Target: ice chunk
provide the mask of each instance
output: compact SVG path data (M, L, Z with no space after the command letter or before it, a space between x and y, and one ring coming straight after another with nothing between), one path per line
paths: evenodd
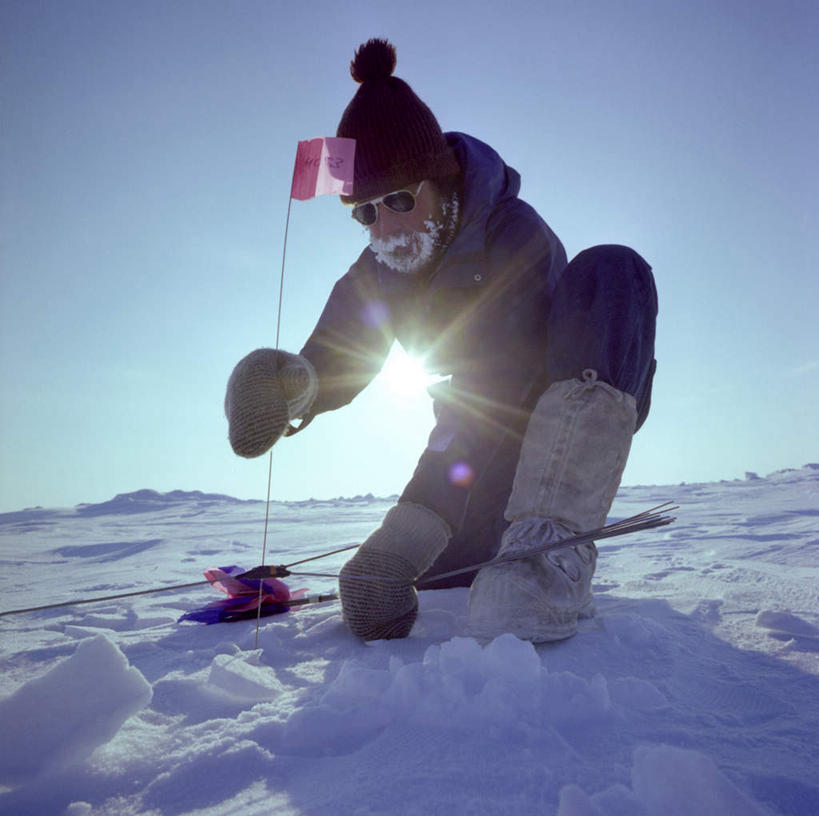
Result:
M78 763L91 754L94 749L110 740L128 718L148 704L152 696L151 686L137 669L131 666L119 648L104 635L81 641L73 655L58 664L46 674L30 681L0 702L0 782L13 782L43 770L60 768Z
M710 758L700 752L664 745L660 746L640 746L635 750L632 777L633 790L649 813L667 816L687 816L693 813L718 813L722 816L767 816L767 812L758 804L750 799L721 772Z
M252 665L241 656L219 654L213 659L207 682L208 686L240 699L261 701L274 699L282 693L283 687L272 669L257 665Z
M755 624L760 627L798 637L819 638L819 627L789 612L780 612L769 610L762 610L756 615Z
M560 792L560 798L557 816L603 816L600 812L594 805L588 795L580 788L577 785L571 784L563 787Z
M496 638L485 647L484 654L484 664L485 670L490 676L497 677L515 684L526 683L534 683L541 679L541 660L534 647L530 642L521 640L510 634L505 634Z

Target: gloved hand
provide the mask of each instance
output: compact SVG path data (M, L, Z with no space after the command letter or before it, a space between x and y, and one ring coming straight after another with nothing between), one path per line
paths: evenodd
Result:
M339 578L339 591L344 621L353 633L365 640L406 637L414 625L418 609L417 594L412 582L429 568L446 545L451 533L447 524L435 513L420 505L409 503L399 503L388 511L380 528L374 531L342 569Z
M225 399L225 413L229 423L229 439L235 453L247 458L263 455L282 436L290 421L301 416L308 411L318 392L317 377L312 364L304 357L269 348L261 348L250 353L237 364L228 381Z

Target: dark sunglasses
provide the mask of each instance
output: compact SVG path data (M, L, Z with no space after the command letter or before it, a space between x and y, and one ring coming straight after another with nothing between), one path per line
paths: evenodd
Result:
M397 213L407 213L414 210L416 203L416 199L423 187L423 180L414 194L407 189L391 192L385 195L354 206L352 212L352 217L364 226L372 226L378 221L378 204L382 203L391 211Z

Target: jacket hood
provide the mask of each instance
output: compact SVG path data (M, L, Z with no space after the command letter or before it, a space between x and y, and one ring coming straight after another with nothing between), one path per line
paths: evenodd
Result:
M520 177L516 170L506 164L497 152L484 142L461 132L448 132L445 136L462 169L461 212L459 224L455 237L438 264L438 270L444 265L459 278L458 267L474 264L483 258L487 233L487 223L493 211L505 200L516 198L520 188ZM433 271L432 278L437 274Z
M462 169L463 179L463 210L459 232L459 238L474 232L483 232L489 215L500 201L518 196L520 188L520 176L516 170L506 164L497 152L487 144L466 134L458 132L445 133L447 142L454 152Z

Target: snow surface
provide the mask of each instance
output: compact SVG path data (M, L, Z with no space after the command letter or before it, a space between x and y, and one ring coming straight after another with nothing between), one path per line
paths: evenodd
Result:
M611 518L622 518L670 499L682 505L672 526L603 542L595 583L598 612L571 641L536 647L507 635L485 644L465 636L466 589L421 592L420 617L410 639L364 645L346 633L336 602L262 620L258 649L254 649L254 621L207 626L175 623L181 612L219 598L209 586L0 618L0 814L143 814L541 814L563 816L756 816L760 814L815 816L819 808L819 466L811 465L743 481L620 489ZM71 510L31 509L0 516L1 610L196 581L206 567L236 563L250 568L260 562L264 504L199 493L138 491L99 505L81 505ZM377 525L393 499L366 498L272 504L267 563L285 562L360 541ZM288 579L291 588L334 589L332 578ZM348 556L341 554L304 567L332 573Z

